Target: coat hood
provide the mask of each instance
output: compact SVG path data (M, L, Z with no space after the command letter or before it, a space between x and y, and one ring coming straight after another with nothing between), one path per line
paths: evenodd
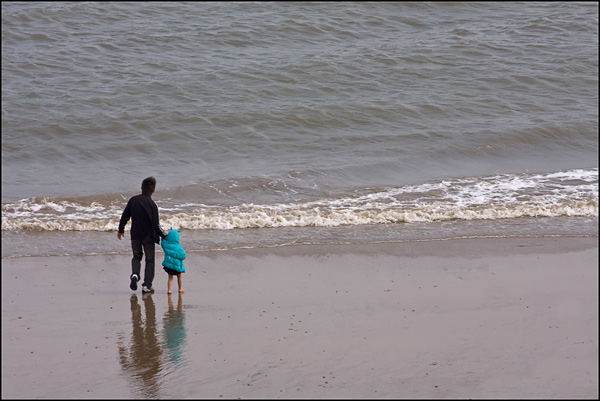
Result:
M179 244L180 238L179 231L174 230L171 228L166 238L167 242L174 244Z

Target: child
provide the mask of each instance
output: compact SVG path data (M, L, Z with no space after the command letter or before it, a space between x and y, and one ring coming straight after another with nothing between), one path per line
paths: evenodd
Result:
M165 271L169 274L168 283L168 294L172 293L173 276L177 276L178 281L179 293L183 293L184 291L182 284L182 278L181 273L185 272L185 268L182 261L186 258L186 254L183 248L179 243L180 238L179 231L171 229L167 236L161 242L161 246L165 254L164 260L162 264Z

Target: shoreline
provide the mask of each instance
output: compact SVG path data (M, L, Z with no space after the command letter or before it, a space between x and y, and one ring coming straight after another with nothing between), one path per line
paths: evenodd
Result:
M166 275L159 266L162 256L158 254L154 294L146 295L128 290L129 255L68 256L2 258L2 398L498 398L598 398L598 237L524 237L516 238L455 239L438 241L336 245L301 245L194 252L187 255L183 295L166 295Z
M405 244L434 243L450 241L505 240L548 239L589 239L598 241L600 237L598 234L515 234L513 235L485 235L459 236L435 238L417 239L380 240L370 241L342 242L298 242L292 241L280 244L268 244L257 246L237 246L226 248L194 249L192 250L185 249L187 254L202 254L223 253L241 251L265 250L281 248L288 249L293 249L296 247L313 247L318 250L321 247L344 247L348 246L352 247L398 245ZM62 254L20 255L1 256L2 260L26 258L83 257L112 256L129 256L130 249L124 246L121 251ZM156 255L163 255L163 251L158 243L156 246ZM58 232L61 234L71 234L75 236L81 234L78 232ZM129 240L125 239L121 242L128 244ZM45 232L44 235L49 234L49 232Z

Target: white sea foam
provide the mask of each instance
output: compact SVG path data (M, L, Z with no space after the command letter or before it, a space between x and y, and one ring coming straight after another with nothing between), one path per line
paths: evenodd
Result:
M411 185L395 188L363 189L351 195L309 202L297 202L266 204L243 203L231 206L211 206L187 201L178 203L171 200L167 205L160 207L162 226L195 230L216 229L295 227L357 225L445 221L454 220L489 220L528 217L556 217L567 216L598 217L598 186L597 169L575 170L545 174L498 175L489 177L472 177ZM104 205L97 202L86 203L74 201L42 199L32 198L2 205L2 230L81 231L116 231L124 204L112 201Z

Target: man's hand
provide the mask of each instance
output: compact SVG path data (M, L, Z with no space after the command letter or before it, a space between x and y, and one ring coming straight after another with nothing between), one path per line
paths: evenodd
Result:
M121 240L121 239L124 235L124 233L120 233L120 231L117 235L118 239Z

